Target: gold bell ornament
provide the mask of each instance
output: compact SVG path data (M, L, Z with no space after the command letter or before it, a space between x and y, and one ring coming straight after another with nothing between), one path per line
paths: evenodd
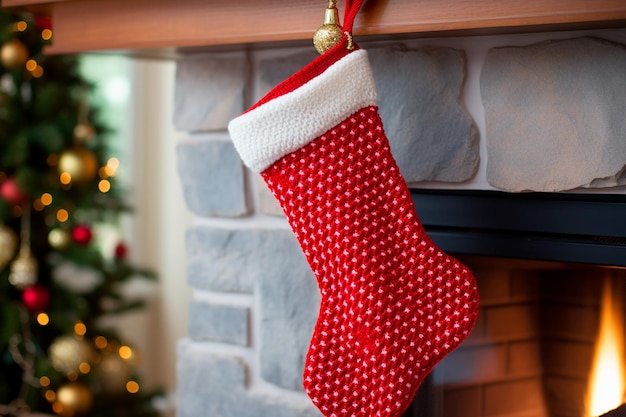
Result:
M20 233L21 241L20 249L18 255L13 261L10 266L9 282L18 289L22 290L35 284L38 279L38 264L30 249L30 205L25 203L21 221L21 229Z
M336 7L336 0L329 0L329 4L325 12L325 16L323 25L317 29L313 39L314 46L317 51L322 54L340 43L342 38L342 29L339 23L339 17L338 10Z

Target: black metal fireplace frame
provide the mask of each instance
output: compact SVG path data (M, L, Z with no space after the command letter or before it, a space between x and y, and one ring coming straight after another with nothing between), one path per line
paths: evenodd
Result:
M493 191L475 191L410 189L418 215L430 237L444 251L456 254L556 261L598 265L626 267L626 195L551 193L522 193L516 194Z

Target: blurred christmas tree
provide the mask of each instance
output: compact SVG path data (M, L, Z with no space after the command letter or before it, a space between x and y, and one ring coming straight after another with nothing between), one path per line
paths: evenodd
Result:
M155 393L144 393L139 387L134 365L137 354L112 331L101 327L101 318L143 307L141 300L128 300L121 291L121 284L137 277L152 279L153 275L130 265L126 258L127 248L122 241L112 245L102 244L104 231L119 226L120 214L127 209L115 176L119 161L109 154L106 138L111 132L97 122L95 110L86 103L90 88L78 71L77 56L45 56L41 50L53 35L46 20L0 11L0 416L157 416L154 406Z

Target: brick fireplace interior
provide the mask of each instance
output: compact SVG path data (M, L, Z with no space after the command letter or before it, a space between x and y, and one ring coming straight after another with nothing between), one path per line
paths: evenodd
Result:
M618 211L625 210L620 196L590 200L575 195L555 197L548 195L519 195L513 200L519 210L505 210L500 204L509 204L511 197L490 194L426 192L414 189L414 198L429 232L441 245L460 253L459 258L472 268L477 278L481 299L479 319L470 337L438 365L418 393L406 416L481 417L487 416L572 417L589 417L588 391L606 288L611 290L614 302L618 303L618 319L626 313L622 300L626 283L623 228ZM532 208L555 203L559 206L554 218ZM590 203L598 212L583 223L580 213L585 211ZM440 209L448 205L439 200L457 200L458 210L447 211ZM622 321L617 330L623 339L626 330ZM618 251L620 256L610 257L610 251ZM502 222L510 225L502 229Z
M598 323L603 282L608 279L615 289L622 291L626 272L621 269L591 266L583 266L554 262L524 261L500 258L461 258L475 270L481 294L481 306L477 325L469 338L437 367L417 395L413 410L408 411L406 416L479 417L484 416L585 417L585 399L590 376L595 343L598 333Z

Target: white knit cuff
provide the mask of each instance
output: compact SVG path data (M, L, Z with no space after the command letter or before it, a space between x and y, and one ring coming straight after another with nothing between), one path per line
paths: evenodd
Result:
M228 126L230 135L239 154L244 163L255 172L262 172L285 155L303 147L335 126L360 109L377 104L377 95L366 50L356 50L333 64L322 73L295 90L271 100L231 121Z

